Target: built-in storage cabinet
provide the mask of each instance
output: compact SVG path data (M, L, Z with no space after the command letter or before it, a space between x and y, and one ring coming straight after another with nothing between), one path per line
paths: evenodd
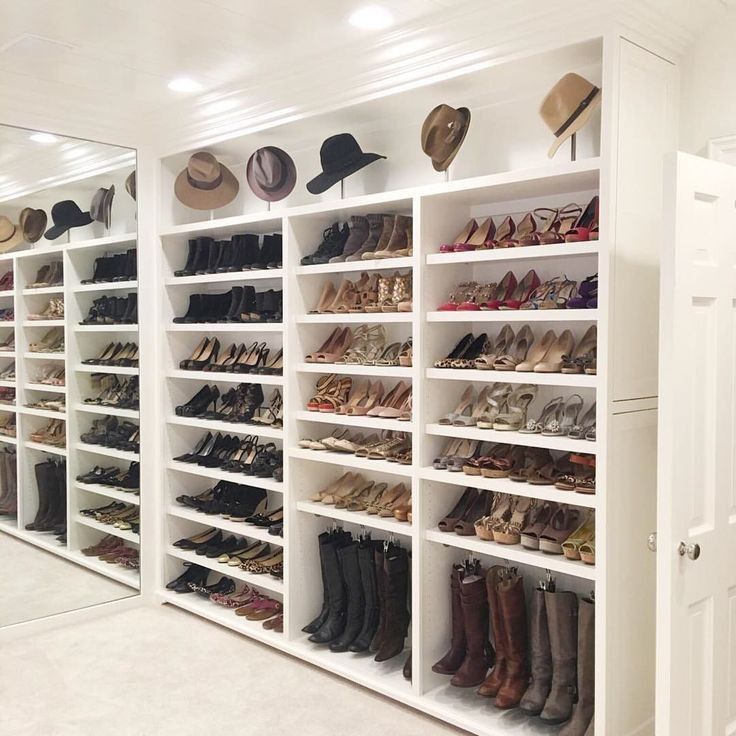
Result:
M188 210L172 196L173 181L192 151L161 159L159 244L162 249L160 355L165 379L160 408L164 421L162 582L176 578L190 561L252 586L283 605L284 633L277 633L199 597L159 590L160 600L194 612L480 735L555 733L539 720L497 710L472 689L456 688L431 668L449 646L451 609L449 578L452 565L472 557L486 569L494 565L518 568L529 600L536 585L550 573L560 589L596 599L596 730L612 734L646 733L654 710L650 692L632 680L623 661L653 661L652 617L643 613L639 631L630 618L632 598L623 589L642 592L653 586L653 568L639 531L655 522L652 513L654 453L656 407L649 384L657 369L644 331L657 322L648 294L656 292L655 224L661 204L625 194L635 177L657 178L660 156L672 143L667 132L656 140L644 133L660 124L666 132L673 70L667 62L614 36L540 53L359 105L207 146L242 182L239 196L216 213ZM324 598L317 535L337 529L398 545L409 553L411 621L402 653L385 662L312 644L301 629L318 613ZM437 529L467 487L548 503L567 504L595 520L595 564ZM547 330L570 331L576 345L593 328L597 328L597 373L566 374L436 367L466 332L495 338L506 324L516 332L528 325L538 340ZM548 452L555 461L572 452L595 463L595 494L441 469L435 463L453 439L508 444ZM595 436L579 438L452 425L442 422L469 386L476 395L498 381L534 390L527 417L536 419L555 396L566 402L577 396L596 427ZM600 197L600 239L529 247L441 253L471 218L520 219L529 211L575 203L584 208L594 195ZM493 311L440 311L460 281L498 282L511 270L519 281L533 268L542 282L557 276L579 283L598 274L597 304L594 308ZM301 259L315 251L327 227L371 214L411 216L414 252L394 258L302 265ZM283 398L283 429L180 419L174 411L206 382L223 390L238 384L260 384L265 396L277 389ZM603 86L603 107L577 136L577 160L571 162L567 143L552 162L545 157L552 138L536 113L540 100L558 78L572 70ZM227 239L242 233L283 236L282 269L174 277L185 262L190 242L199 238ZM252 433L283 452L283 480L245 476L174 459L191 450L208 430L242 438ZM266 536L258 528L186 509L175 497L200 493L222 480L264 489L270 509L284 505L284 537ZM191 294L220 294L236 286L283 290L283 322L208 324L172 322L187 312ZM284 549L283 579L222 565L172 546L180 538L211 527ZM413 399L402 415L389 417L309 411L319 380L331 375L355 386L382 381L387 391L401 380ZM397 275L411 277L412 306L410 310L315 312L326 283ZM206 336L222 344L264 342L285 352L281 376L185 370L180 365ZM348 472L411 491L411 521L341 508L315 500L315 494ZM435 173L420 148L419 129L424 115L439 102L470 106L473 116L467 140L447 175ZM364 149L389 156L352 177L315 200L303 184L318 171L318 147L327 134L350 130ZM270 208L252 196L242 174L249 155L261 145L280 145L293 156L300 176L293 194ZM385 344L411 345L411 363L320 363L309 359L337 329L357 330L369 325ZM332 449L315 449L308 443L344 433L401 438L400 457L365 457ZM403 677L408 659L412 679Z

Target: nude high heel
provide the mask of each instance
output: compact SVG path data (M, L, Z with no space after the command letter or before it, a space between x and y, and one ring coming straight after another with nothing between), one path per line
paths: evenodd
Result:
M337 292L333 283L331 280L327 280L323 286L321 294L316 307L308 312L309 314L322 313L326 312L328 307L334 302Z

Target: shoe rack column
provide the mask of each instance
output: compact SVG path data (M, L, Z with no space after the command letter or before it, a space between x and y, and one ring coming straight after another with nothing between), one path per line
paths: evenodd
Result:
M2 427L0 434L0 452L11 452L15 454L16 477L19 464L17 450L18 443L16 417L20 384L17 377L15 336L16 332L16 295L17 283L15 279L16 265L14 256L7 254L0 256L0 278L10 273L11 282L0 285L0 313L3 317L0 321L0 389L6 393L0 406L0 420ZM11 513L0 516L0 528L16 531L23 516L22 508L23 494L17 489L16 498L17 512L12 514L12 503L9 508Z
M140 345L137 320L125 323L119 322L117 317L86 324L81 323L91 315L96 301L104 298L137 299L138 287L137 276L130 274L105 276L99 265L116 256L121 260L137 247L135 237L125 237L103 242L68 246L65 253L65 297L67 321L67 403L68 407L67 440L70 449L68 467L70 530L69 542L72 555L94 569L136 588L140 587L139 571L116 564L111 565L92 557L85 557L80 550L97 543L108 534L114 535L131 548L140 549L140 535L138 529L122 530L80 514L81 509L101 507L113 501L139 507L140 496L112 486L79 482L77 476L89 472L95 465L119 467L124 475L133 465L140 462L140 452L86 442L81 438L96 422L107 421L134 426L140 426L140 409L116 406L116 399L123 391L111 390L112 397L105 404L89 403L105 390L106 382L138 381L139 371L138 365L90 365L82 362L101 355L110 344ZM147 492L143 481L140 495Z

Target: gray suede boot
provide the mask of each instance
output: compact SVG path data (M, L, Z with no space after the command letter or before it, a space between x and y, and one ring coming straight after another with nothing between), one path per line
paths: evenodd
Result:
M530 683L519 705L520 709L529 715L536 716L541 713L551 690L552 676L552 658L545 601L545 591L536 588L532 595L530 607L530 653L531 675Z
M572 720L560 731L559 736L587 736L593 732L595 681L595 607L594 603L583 598L579 604L578 631L578 641L577 684L578 700Z

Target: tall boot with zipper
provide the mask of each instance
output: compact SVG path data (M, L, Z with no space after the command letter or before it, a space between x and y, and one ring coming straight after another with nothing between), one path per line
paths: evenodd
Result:
M576 689L578 617L578 600L576 594L571 592L546 592L545 597L553 665L553 674L551 691L540 717L544 722L554 724L561 724L571 719Z
M465 578L460 585L460 597L464 624L467 649L465 657L461 665L450 681L452 686L463 687L476 687L483 683L492 662L491 649L488 635L489 621L487 592L485 581L481 575L474 580Z
M520 709L529 715L536 716L542 712L551 688L552 674L552 659L545 601L545 592L537 588L533 593L530 606L530 647L531 681L519 705Z
M309 637L309 642L324 644L334 641L343 633L346 624L347 602L347 596L337 550L345 544L341 537L336 540L325 545L324 549L325 573L325 579L327 591L328 609L327 617L319 629Z
M559 736L586 736L593 731L595 683L595 604L587 599L582 599L579 603L578 633L577 676L577 686L578 702L571 721L561 730Z
M451 639L450 648L442 658L432 666L432 671L439 674L448 675L454 675L463 663L467 650L467 642L460 591L464 570L463 566L455 565L450 576L451 608Z
M324 549L325 545L332 541L332 535L328 532L324 532L318 536L318 545L323 593L323 602L321 611L316 618L302 628L302 632L313 634L323 625L327 618L329 611L325 565L324 559L325 557Z
M48 477L47 470L50 464L46 461L35 465L34 469L38 496L38 505L37 512L33 521L25 526L25 529L31 531L41 531L44 521L48 514L51 500L51 494L54 489L47 483Z
M53 531L57 534L65 534L67 522L67 501L66 478L66 462L55 464L56 483L58 491L58 504L56 513L51 522Z
M338 556L345 586L347 597L346 619L344 629L341 635L329 645L332 652L345 652L361 632L364 618L365 602L358 559L358 542L352 542L339 549Z
M374 558L374 549L378 543L368 539L360 542L358 549L358 562L364 601L363 620L361 629L358 635L349 646L349 652L360 652L367 651L378 628L380 614Z
M401 548L395 548L389 550L385 557L384 564L385 582L384 595L385 615L383 637L379 648L374 659L378 662L387 661L403 651L410 620L407 604L409 580L409 562L407 550Z
M477 692L484 697L496 697L506 676L507 664L506 641L498 594L498 586L501 580L504 568L500 566L493 566L486 575L486 586L490 612L490 626L495 652L495 663L492 670L480 686Z
M498 709L517 708L527 688L529 677L527 620L523 578L518 575L513 575L499 583L498 592L504 631L506 638L505 650L507 660L506 675L494 703Z
M385 597L385 591L386 587L384 567L384 555L382 545L379 543L374 551L374 566L376 577L376 588L377 592L379 616L377 626L369 647L370 652L377 652L380 648L383 642L386 618Z

